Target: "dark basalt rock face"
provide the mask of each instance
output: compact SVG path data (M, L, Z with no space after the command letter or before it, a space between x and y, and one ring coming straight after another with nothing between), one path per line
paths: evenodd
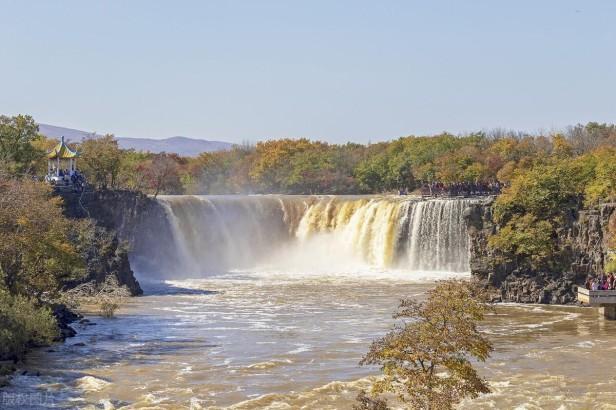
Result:
M173 234L165 208L157 200L140 193L131 191L111 190L92 192L82 202L93 218L102 226L115 231L119 239L129 244L130 259L131 267L139 272L146 272L150 275L162 276L178 257L173 246L168 246L173 240Z
M141 288L135 279L132 269L142 272L157 273L177 257L173 251L173 247L166 246L173 236L165 209L158 201L139 192L123 190L101 190L97 191L86 192L82 195L75 193L63 194L67 216L78 218L91 218L96 221L96 225L116 235L116 242L127 245L118 254L106 259L112 265L106 270L115 272L119 284L128 287L132 294L137 295L142 294ZM94 279L100 284L104 279L104 269L95 269ZM147 258L141 257L141 255L151 255Z
M143 291L135 277L129 259L129 251L139 253L139 249L148 246L148 242L165 234L165 228L152 223L152 221L166 221L164 210L156 201L140 193L130 191L108 190L103 190L82 193L62 193L66 215L71 218L90 218L96 222L96 235L92 240L89 248L84 250L87 267L87 274L85 278L68 286L72 287L84 283L102 284L108 275L113 275L117 280L118 285L126 287L133 296L141 295Z
M58 338L54 341L63 341L67 338L76 336L76 332L70 325L70 324L82 318L82 316L68 309L65 305L61 304L51 305L52 312L57 321L59 329L59 333Z
M494 301L526 303L558 304L576 303L575 286L582 285L589 274L596 275L602 273L607 257L608 225L611 217L616 217L616 204L604 204L592 209L580 209L575 215L571 215L569 219L557 233L557 241L561 250L560 262L561 270L557 272L543 271L519 267L512 263L503 262L499 254L488 248L488 238L500 228L493 221L490 203L471 206L465 210L465 216L470 238L470 267L472 276L489 286L493 291Z
M94 234L89 240L85 247L80 251L86 262L86 277L76 282L67 284L66 288L71 288L84 283L92 283L97 285L108 284L113 284L114 288L118 286L127 288L131 296L137 296L143 293L141 288L132 271L128 255L128 247L121 243L114 231L108 230L99 226L95 226ZM115 278L115 282L107 280L110 276ZM98 286L93 286L91 290L95 290Z

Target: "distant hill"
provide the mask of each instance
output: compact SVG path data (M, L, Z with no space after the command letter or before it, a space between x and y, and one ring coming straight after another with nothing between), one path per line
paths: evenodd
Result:
M100 136L94 133L89 133L84 131L45 124L39 124L39 132L45 136L49 138L55 138L59 139L63 135L67 140L76 141L80 141L86 138L90 138Z
M121 137L117 138L119 146L124 149L134 149L137 151L147 151L155 153L163 152L174 153L184 156L196 156L204 152L211 152L227 150L234 145L226 142L196 139L179 136L169 138L164 139L130 138Z
M196 156L204 152L210 152L226 150L232 148L233 144L226 142L205 140L178 136L162 139L138 138L116 137L119 146L124 149L134 149L137 151L148 151L154 153L166 152L178 154L182 156ZM39 124L39 132L49 138L59 138L63 135L67 140L76 141L81 141L88 138L96 138L101 136L100 134L92 133L74 129L45 124Z

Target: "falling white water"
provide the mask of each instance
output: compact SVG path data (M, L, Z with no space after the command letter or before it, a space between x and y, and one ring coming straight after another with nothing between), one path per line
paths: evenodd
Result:
M463 272L469 270L469 241L466 226L463 220L463 211L472 204L472 200L464 199L457 200L438 200L422 201L414 203L408 209L408 220L409 232L406 243L406 258L409 270L423 271L436 270L440 271Z
M159 200L166 210L173 237L167 245L175 247L180 271L192 276L235 270L266 268L277 271L328 272L350 272L369 268L374 269L431 272L467 272L469 268L469 240L463 217L464 210L478 199L437 199L423 200L414 197L300 196L161 196Z

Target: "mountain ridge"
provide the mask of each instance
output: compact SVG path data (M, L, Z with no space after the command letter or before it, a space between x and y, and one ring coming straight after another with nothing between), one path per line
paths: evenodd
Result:
M181 136L175 136L162 139L123 137L115 137L121 149L132 149L139 151L158 153L162 152L173 153L183 156L197 156L202 153L207 152L213 152L227 150L232 148L233 144L227 142L221 141L206 140ZM59 138L63 135L67 140L76 141L81 141L85 139L101 137L103 135L92 132L88 132L76 129L47 124L39 123L39 132L43 135L49 138Z

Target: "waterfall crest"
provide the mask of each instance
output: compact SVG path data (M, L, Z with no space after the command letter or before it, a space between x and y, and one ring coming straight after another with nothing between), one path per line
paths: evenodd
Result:
M424 200L414 197L374 196L298 196L269 195L265 196L161 196L157 199L165 209L172 236L164 245L173 248L174 259L166 269L180 270L188 276L262 267L286 270L290 268L312 270L330 266L342 269L360 265L380 269L400 269L414 271L465 272L469 271L469 241L463 217L464 209L480 199L434 199Z

